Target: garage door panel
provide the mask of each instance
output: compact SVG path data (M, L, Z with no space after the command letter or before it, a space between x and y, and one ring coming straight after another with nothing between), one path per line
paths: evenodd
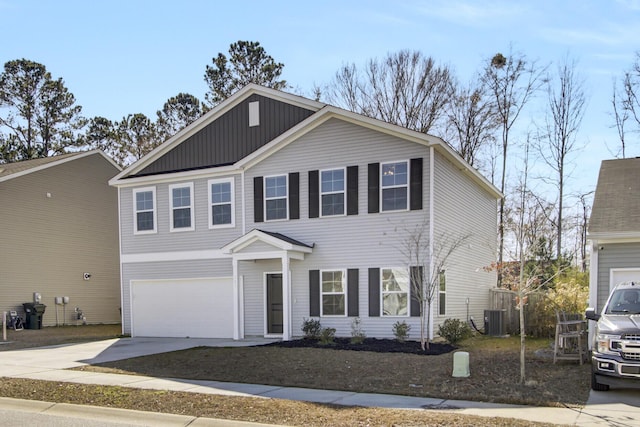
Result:
M218 338L231 338L233 334L233 297L232 282L230 278L198 279L139 281L132 281L132 336L165 337Z

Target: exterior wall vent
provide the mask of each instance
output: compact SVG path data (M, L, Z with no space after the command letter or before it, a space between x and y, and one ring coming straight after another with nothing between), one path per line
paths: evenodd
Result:
M256 101L254 102L250 102L249 105L249 127L259 126L259 103L260 102Z

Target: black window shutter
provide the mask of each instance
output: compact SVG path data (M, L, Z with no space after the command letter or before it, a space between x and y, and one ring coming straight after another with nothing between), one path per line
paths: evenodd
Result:
M309 315L317 317L320 316L320 270L309 270L309 286L310 304L310 308Z
M368 165L368 213L379 213L380 196L379 189L379 175L380 167L379 163L372 163Z
M416 158L410 160L410 210L423 210L423 158Z
M254 222L264 222L263 208L264 210L263 203L263 177L254 177Z
M422 286L423 270L422 266L414 266L410 268L410 281L411 279L410 288L410 316L415 317L419 317L421 314L421 307L420 298L418 292L422 292Z
M308 192L309 196L309 218L319 218L319 170L313 170L308 172L309 190Z
M289 173L289 219L300 219L299 186L299 173L295 172L296 173Z
M358 215L358 166L348 166L347 169L347 215Z
M353 317L359 316L359 269L347 269L347 290L348 308L347 315Z
M379 268L369 268L368 272L369 278L369 317L380 317L380 272Z

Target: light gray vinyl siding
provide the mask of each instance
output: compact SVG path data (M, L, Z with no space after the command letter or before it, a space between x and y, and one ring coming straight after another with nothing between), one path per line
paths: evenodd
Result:
M253 202L247 203L247 229L257 228L281 233L309 245L314 245L313 253L306 256L304 261L292 261L292 306L293 310L292 331L294 335L301 335L300 327L304 318L309 318L309 285L308 270L313 269L337 269L358 268L360 282L359 311L364 331L371 336L392 336L391 325L397 320L405 320L412 325L413 331L419 331L419 317L368 318L368 267L401 267L409 264L400 251L405 230L412 229L418 223L428 222L429 149L421 145L335 119L331 119L271 156L266 160L246 171L245 190L246 195L253 195L253 177L300 172L300 220L254 223ZM372 163L407 160L423 157L423 210L367 214L367 164ZM314 218L308 219L308 171L345 167L358 165L359 185L358 215ZM336 327L338 335L349 336L352 318L322 317L322 325ZM240 268L260 268L259 263Z
M236 174L231 176L234 180L234 194L235 204L233 212L235 216L235 227L209 229L209 210L208 183L209 179L220 179L226 177L203 178L150 185L142 185L138 188L155 187L156 191L157 227L157 233L134 235L133 190L139 187L129 187L121 188L120 193L121 202L120 206L122 242L122 254L128 254L175 251L185 251L218 249L242 235L242 226L241 209L242 205L241 180L241 174ZM170 202L169 185L193 182L194 187L195 231L170 231Z
M602 309L609 295L610 283L610 270L621 268L640 268L640 243L619 243L615 244L608 244L598 245L603 248L598 252L598 279L597 306L596 308L598 312Z
M131 333L131 281L138 280L186 279L195 278L223 278L233 276L231 259L226 258L224 259L160 262L132 263L123 264L122 267L123 331L126 335ZM167 316L175 316L177 322L179 321L180 313L167 313ZM198 306L199 302L195 302L194 309L207 309L203 305Z
M445 268L447 288L446 301L446 316L435 316L435 324L439 324L447 318L456 318L466 321L468 316L473 317L477 323L482 321L485 309L489 308L489 289L496 286L496 274L484 270L495 261L496 251L497 202L494 197L476 185L465 175L461 174L457 167L440 155L435 155L434 212L434 232L437 239L443 233L450 236L468 235L468 239L451 255ZM467 308L467 297L470 301ZM439 245L437 240L433 244Z
M0 183L0 216L3 226L0 250L2 265L0 272L0 310L16 310L23 315L22 302L33 302L33 292L39 292L46 307L42 323L48 327L56 324L55 296L67 296L71 299L63 314L62 306L58 306L58 323L74 323L74 307L81 307L89 323L120 323L120 298L118 244L117 189L108 186L108 180L118 173L118 169L100 154L94 153ZM89 281L82 280L85 272L92 274Z

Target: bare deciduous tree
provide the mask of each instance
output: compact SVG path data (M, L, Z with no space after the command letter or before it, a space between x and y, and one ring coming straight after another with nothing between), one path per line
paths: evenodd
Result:
M622 158L625 158L627 149L626 142L626 133L629 132L628 122L632 120L635 127L630 130L636 133L640 133L640 52L636 52L636 58L630 69L624 73L622 80L622 86L619 90L616 82L614 82L612 102L615 124L621 144L621 150Z
M501 193L505 194L506 186L508 150L510 144L510 133L521 113L531 98L543 83L541 77L546 68L540 68L535 61L530 61L523 55L511 52L507 58L499 52L487 61L482 78L494 100L501 130L502 158L502 166L500 186ZM499 240L498 262L501 266L503 260L504 246L505 198L500 199L498 233ZM501 286L502 274L498 269L498 286Z
M428 133L443 115L445 106L450 98L452 83L451 70L446 66L437 66L434 60L417 51L403 50L389 55L381 60L371 59L362 73L354 64L344 65L336 74L327 91L327 97L329 102L354 112L424 133Z
M483 165L479 165L479 152L495 142L495 133L499 124L496 113L495 104L489 96L484 85L481 81L475 81L466 86L457 85L447 106L446 122L447 140L458 153L472 166L481 169ZM487 165L489 172L492 168L491 164Z
M431 337L431 314L436 296L440 287L440 278L450 262L451 255L456 251L470 238L472 234L440 233L430 237L431 232L427 221L410 229L405 229L403 238L401 242L400 252L409 264L409 277L412 297L420 304L420 338L422 350L428 349Z
M563 230L564 224L563 220L566 179L571 175L567 169L570 164L570 156L579 149L576 138L586 107L586 99L583 80L576 73L576 61L567 58L558 67L556 78L548 77L547 82L548 108L544 127L542 131L542 137L537 146L540 156L555 173L557 178L552 182L558 192L556 215L556 259L560 259L562 255Z

